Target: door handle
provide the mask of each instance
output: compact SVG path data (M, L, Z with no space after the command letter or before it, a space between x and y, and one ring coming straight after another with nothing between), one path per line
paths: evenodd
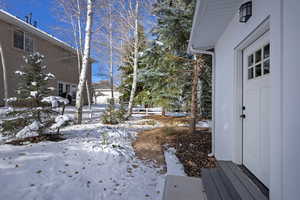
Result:
M240 117L240 118L245 119L246 117L246 115L245 114L241 114Z

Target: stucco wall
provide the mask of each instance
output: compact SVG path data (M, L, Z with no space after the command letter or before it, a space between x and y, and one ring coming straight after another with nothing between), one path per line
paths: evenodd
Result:
M58 86L57 82L62 81L74 84L78 84L78 74L77 59L75 55L64 49L60 47L55 45L48 41L36 36L29 34L33 39L34 43L34 50L39 52L45 56L45 64L48 68L47 70L52 73L56 76L56 81L51 82L50 86L57 88ZM0 20L0 40L3 46L6 61L9 93L9 97L16 96L15 91L16 87L18 83L17 77L15 76L14 72L19 69L21 65L24 65L23 56L27 54L23 51L13 47L13 31L18 28L14 25L12 25ZM0 104L3 104L3 76L1 72L0 80ZM91 83L91 64L88 71L88 82ZM55 91L52 95L57 95L59 91ZM1 71L2 73L2 65L1 67ZM84 100L87 100L86 96Z

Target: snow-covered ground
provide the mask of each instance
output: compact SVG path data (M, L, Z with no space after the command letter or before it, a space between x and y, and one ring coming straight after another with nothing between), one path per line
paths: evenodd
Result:
M97 120L93 120L86 124L69 126L61 130L67 139L60 142L44 142L22 146L0 145L0 199L19 200L19 199L28 200L36 199L41 200L47 199L52 200L63 200L67 199L80 200L141 200L145 199L160 200L161 198L166 174L162 174L162 168L156 168L154 163L142 161L137 159L131 144L139 130L148 129L155 127L148 125L138 125L142 121L140 116L134 116L132 120L123 124L109 126L101 124ZM174 154L174 150L171 149L165 153L167 164L167 174L180 175L184 175L183 168ZM66 109L69 113L73 111L71 107ZM94 113L101 115L99 111ZM100 112L102 108L98 108Z

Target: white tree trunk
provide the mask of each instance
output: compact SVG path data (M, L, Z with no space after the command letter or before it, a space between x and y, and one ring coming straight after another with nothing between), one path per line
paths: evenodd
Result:
M84 55L83 53L82 65L81 69L79 82L76 97L76 115L77 123L81 125L82 120L82 116L83 96L83 92L84 88L87 78L87 69L89 65L90 49L91 37L93 18L93 0L87 0L87 14L85 34Z
M79 55L80 61L79 66L79 70L80 72L81 60L83 54L84 54L83 50L82 39L82 33L80 17L81 15L81 9L80 5L79 0L77 0L77 6L78 12L79 12L77 16L77 21L78 31L79 39L78 37L79 42L78 46L80 51L78 52L80 53ZM87 95L89 109L90 111L90 118L92 118L92 113L91 102L91 98L89 86L87 79L85 85L86 85L86 89Z
M110 76L111 92L111 101L114 106L115 101L114 100L114 88L113 71L113 32L112 27L113 29L112 24L112 8L110 3L109 6L109 40L110 56Z
M8 87L7 78L6 67L5 58L1 42L0 45L0 51L2 64L3 78L4 90L5 106L6 108L8 105L8 100L7 102L8 96Z
M135 22L134 39L134 56L133 73L133 77L132 86L131 90L129 103L128 107L127 118L131 116L132 112L134 98L136 90L137 80L138 61L138 55L139 41L138 28L138 24L139 6L139 1L136 1L136 9L135 13L136 15Z

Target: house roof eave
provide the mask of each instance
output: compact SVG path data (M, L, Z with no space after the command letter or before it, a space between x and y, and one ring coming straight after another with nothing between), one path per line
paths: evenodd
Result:
M197 0L196 8L193 20L193 24L187 51L192 54L192 49L207 50L214 48L217 42L234 16L238 13L238 9L243 0L222 0L224 1L216 0Z

